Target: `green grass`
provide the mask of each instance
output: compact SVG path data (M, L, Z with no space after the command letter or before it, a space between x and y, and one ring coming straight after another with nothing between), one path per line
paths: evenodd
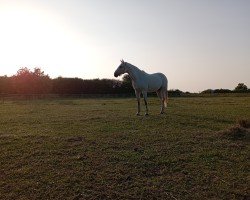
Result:
M154 98L149 98L149 116L136 116L136 99L79 99L20 101L8 101L0 104L0 199L7 199L245 199L249 198L249 139L234 140L221 136L220 131L233 127L238 119L250 119L250 97L215 97L213 98L171 98L165 115L159 115L160 107L158 99Z

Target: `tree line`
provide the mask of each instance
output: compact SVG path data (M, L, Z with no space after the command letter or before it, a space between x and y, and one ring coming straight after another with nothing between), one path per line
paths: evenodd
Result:
M227 93L249 93L250 91L250 89L243 83L239 83L235 88L234 90L224 89L208 89L201 92L203 94L212 94Z
M31 94L109 94L130 93L134 92L134 91L130 83L131 82L129 77L125 76L122 81L113 79L96 79L86 80L79 78L68 78L60 77L52 79L39 68L35 68L33 71L25 67L18 70L16 74L10 77L6 76L0 76L0 94L22 94L26 95Z
M20 94L24 95L35 94L62 94L60 95L69 94L130 94L134 93L130 77L127 75L123 76L123 80L107 79L93 79L89 80L78 78L68 78L60 77L52 79L39 68L34 68L33 71L25 67L19 69L15 75L9 77L7 76L0 76L0 94ZM239 83L234 90L222 89L210 90L205 90L200 93L220 93L243 92L249 92L249 90L244 83ZM177 89L175 90L170 90L169 94L173 96L180 96L183 94L189 94L189 92L183 92Z

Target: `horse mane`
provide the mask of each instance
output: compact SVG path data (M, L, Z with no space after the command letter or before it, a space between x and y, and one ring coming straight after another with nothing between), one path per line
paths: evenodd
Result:
M129 70L128 69L128 73L131 78L131 79L135 81L137 79L137 75L141 74L142 75L146 75L148 74L144 71L133 65L129 63L126 63Z
M134 68L135 70L143 73L147 73L146 72L131 64L126 62L129 66L130 67Z

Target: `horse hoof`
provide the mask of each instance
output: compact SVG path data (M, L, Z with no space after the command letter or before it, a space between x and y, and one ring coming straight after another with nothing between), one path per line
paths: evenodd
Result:
M160 112L161 115L165 113L164 112Z
M146 113L145 112L145 116L148 116L150 114Z
M137 116L140 116L140 113L136 113Z

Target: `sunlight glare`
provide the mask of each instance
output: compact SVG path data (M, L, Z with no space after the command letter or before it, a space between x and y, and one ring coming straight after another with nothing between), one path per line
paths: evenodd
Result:
M1 65L6 69L0 69L5 73L10 74L14 74L18 68L25 66L29 68L40 67L47 70L53 76L60 75L60 69L65 68L62 70L70 71L71 66L88 66L91 58L84 41L78 35L74 33L66 23L63 23L63 19L56 15L42 10L25 8L6 7L2 8L0 14L0 22L1 26L0 41L1 45L0 49L1 59Z

